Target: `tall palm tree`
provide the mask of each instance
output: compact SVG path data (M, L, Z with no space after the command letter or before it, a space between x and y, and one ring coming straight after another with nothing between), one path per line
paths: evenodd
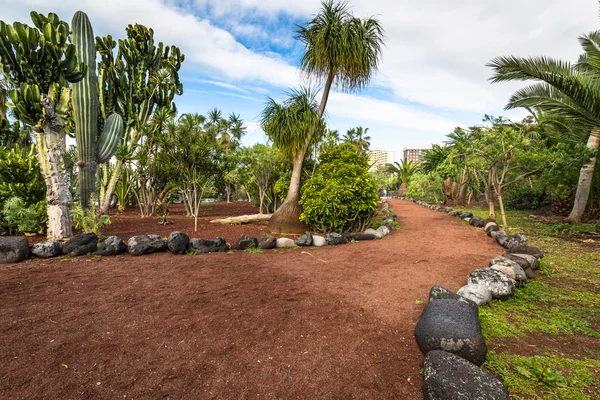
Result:
M301 209L299 204L302 168L306 154L312 143L323 135L325 128L324 119L318 114L318 106L315 99L315 93L308 89L291 90L288 96L281 104L269 97L261 115L261 126L275 147L279 149L293 164L292 175L288 192L286 198L281 206L273 215L269 221L269 229L274 232L297 233L303 233L309 228L299 220Z
M489 79L493 82L514 81L538 81L536 83L521 89L514 93L509 100L506 109L530 107L572 120L578 125L586 128L589 133L587 140L587 147L596 154L600 145L600 30L578 37L584 53L576 64L545 57L520 58L511 56L494 58L488 65L494 70L494 75ZM571 223L580 223L588 201L597 158L593 156L581 169L573 208L568 218Z
M264 130L276 146L280 147L272 136L286 137L284 148L293 143L294 152L293 156L294 166L289 192L282 206L275 212L268 225L269 229L276 232L302 233L306 226L299 221L301 209L298 203L300 192L300 175L306 152L316 136L321 136L323 129L323 118L331 87L335 86L341 90L352 91L365 87L378 67L384 37L384 33L379 21L373 18L361 19L352 15L346 2L326 0L321 3L320 12L304 26L297 26L297 37L304 45L306 51L301 60L300 67L307 75L315 78L324 84L322 98L314 116L310 114L315 96L311 93L294 92L281 106L269 98L262 116L263 126L273 131ZM304 122L312 120L314 124L307 132L303 131L306 126L294 127L288 124L296 118L300 118Z

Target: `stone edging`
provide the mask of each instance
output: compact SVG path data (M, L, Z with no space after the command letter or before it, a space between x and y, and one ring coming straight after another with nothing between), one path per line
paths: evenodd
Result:
M252 248L264 250L276 248L285 248L336 245L344 244L350 241L358 241L380 239L390 234L395 228L396 215L392 213L386 200L382 199L383 224L376 229L369 228L362 233L348 234L343 235L333 232L323 236L313 235L307 232L295 240L288 238L249 237L242 234L234 245L227 244L224 238L220 237L210 240L191 238L183 232L172 232L166 240L155 234L133 236L126 244L119 236L110 236L100 243L97 235L93 233L82 234L76 235L63 244L59 242L47 242L37 243L30 247L25 236L16 236L0 237L0 263L16 263L32 257L43 258L52 258L62 256L78 257L92 253L104 256L112 256L127 252L135 256L167 251L176 254L201 254L213 252L225 252L230 250L246 250Z
M489 267L472 271L467 280L468 284L454 293L437 285L432 287L429 296L429 301L420 317L415 330L415 338L420 349L425 355L423 392L425 399L448 400L457 398L479 400L510 400L508 390L498 378L480 368L485 361L487 352L487 346L482 335L478 312L478 307L489 302L493 299L506 300L514 294L516 288L524 286L528 280L534 278L534 271L539 268L539 259L544 256L540 250L527 244L527 238L523 235L508 235L493 222L487 223L480 217L474 217L472 213L455 211L450 208L432 205L418 200L411 200L417 204L463 219L473 226L483 228L487 235L495 239L506 251L505 255L496 257L490 261Z

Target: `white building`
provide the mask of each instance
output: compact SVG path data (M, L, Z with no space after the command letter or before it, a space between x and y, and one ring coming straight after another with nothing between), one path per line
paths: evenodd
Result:
M383 150L372 150L368 152L370 163L372 164L369 170L371 172L376 170L379 166L395 162L395 152L391 151Z

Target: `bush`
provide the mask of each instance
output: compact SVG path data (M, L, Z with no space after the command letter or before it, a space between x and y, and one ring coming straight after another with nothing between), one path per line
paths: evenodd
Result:
M367 227L372 219L377 213L377 207L378 201L377 188L368 171L369 165L368 157L361 155L354 145L341 144L327 150L321 154L320 163L313 177L307 180L304 186L300 203L304 209L300 219L306 223L313 229L320 232L336 232L341 233L355 231L361 231Z
M18 197L11 197L6 201L2 210L2 214L8 226L10 233L39 234L44 233L46 226L47 217L46 208L46 203L44 200L34 204L29 205L22 199Z
M426 174L422 173L414 173L407 188L407 198L414 198L431 203L438 203L444 199L442 180L437 173L430 173Z

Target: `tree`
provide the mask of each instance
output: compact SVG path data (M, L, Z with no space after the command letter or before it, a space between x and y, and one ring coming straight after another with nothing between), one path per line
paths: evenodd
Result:
M322 120L331 88L335 86L341 90L352 91L366 86L378 66L384 34L380 24L374 17L363 20L352 16L346 2L322 1L320 12L304 26L298 26L297 37L304 45L306 50L300 62L301 69L308 75L324 83L322 98L318 107L313 111L314 96L308 94L297 96L298 92L288 99L297 98L282 107L270 99L263 112L263 122L282 111L281 117L273 120L283 122L283 114L290 115L302 110L300 119L306 122L312 121L312 125L300 128L309 130L300 135L304 140L291 145L292 141L286 140L285 148L294 148L294 166L288 194L282 206L275 212L268 225L269 229L276 232L302 233L306 229L306 225L300 222L301 207L298 203L300 195L300 178L303 160L315 138L323 134L323 125ZM269 128L280 132L270 134L265 130L268 136L278 136L285 131L289 140L293 130L300 131L290 126L285 129L281 126L275 130L274 123ZM299 108L295 106L290 107L293 103L302 104ZM308 117L314 111L316 115ZM293 121L293 117L285 123ZM275 146L280 147L274 140Z
M366 135L369 128L364 128L361 126L349 129L346 134L343 138L344 142L353 144L357 147L362 155L367 154L370 147L370 141L371 137Z
M178 120L175 133L165 138L166 142L163 148L164 156L168 158L175 168L172 178L172 183L183 199L189 214L194 218L196 232L197 228L197 222L204 193L213 185L217 167L215 160L216 139L213 131L206 130L204 125L205 117L197 114L183 114Z
M302 169L307 152L313 142L323 135L325 128L323 118L319 116L317 104L315 100L315 94L308 89L290 91L288 97L280 104L269 97L261 115L261 126L275 147L279 149L292 164L292 173L288 193L281 207L275 211L268 224L269 229L274 232L301 233L307 230L307 226L300 221L301 209L299 204Z
M39 163L47 187L46 194L48 221L47 235L50 240L61 240L72 235L72 224L69 206L71 197L63 159L66 148L66 136L65 127L68 123L69 117L70 90L69 84L82 80L87 69L85 65L78 62L75 52L75 46L69 42L69 25L52 12L45 16L32 11L31 16L35 28L15 21L11 27L0 20L0 60L3 76L15 87L10 92L11 101L9 105L17 119L32 127L35 136Z
M116 155L117 161L108 182L104 182L104 195L100 211L104 214L108 213L112 197L125 164L134 157L138 147L152 126L151 121L155 112L164 108L176 110L173 100L175 96L183 94L183 86L179 79L179 70L185 57L177 46L166 46L161 42L156 45L154 39L154 31L142 25L137 24L126 27L126 38L118 40L118 51L115 58L114 50L117 44L110 35L96 38L96 47L101 57L98 67L101 110L114 111L123 117L125 127L121 145ZM105 122L108 116L100 114L99 118Z
M267 208L272 199L268 199L269 189L273 186L277 178L277 171L280 163L280 159L278 154L272 147L261 144L256 144L249 148L241 148L238 155L239 163L239 167L245 169L251 176L250 184L254 185L258 191L259 203L259 213L263 214L263 208Z
M576 64L545 57L534 57L522 58L511 56L494 58L488 65L493 69L494 75L489 79L493 82L514 81L538 81L536 83L521 89L514 93L509 100L506 109L525 107L536 108L543 111L572 120L577 124L586 128L589 133L586 146L595 154L581 169L573 208L568 218L569 222L576 224L580 223L588 202L593 177L596 164L596 154L600 145L600 30L578 37L584 53Z
M409 161L401 160L401 163L395 162L390 164L386 164L386 169L392 174L396 175L397 181L397 188L406 190L410 182L412 175L417 171L417 164L413 161Z

